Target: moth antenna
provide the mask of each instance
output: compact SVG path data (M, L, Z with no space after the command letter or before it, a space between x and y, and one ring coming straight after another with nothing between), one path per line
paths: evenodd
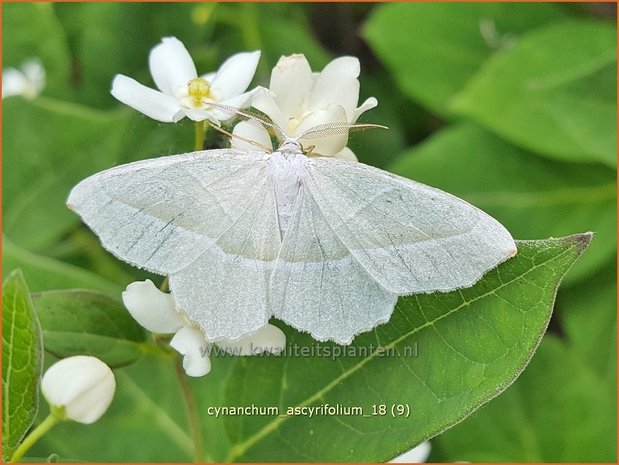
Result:
M242 109L218 103L209 103L209 105L223 112L230 116L241 116L249 123L260 128L260 125L273 129L276 133L276 136L281 139L285 139L285 134L281 128L261 114L249 109Z
M310 140L340 134L347 132L353 132L362 131L370 129L390 129L386 126L375 124L354 124L348 123L337 122L333 123L326 123L315 126L309 129L296 138Z
M215 124L209 120L207 120L208 124L216 130L225 135L231 138L236 138L257 147L266 152L270 154L273 150L272 148L264 146L257 142L238 135L230 132Z

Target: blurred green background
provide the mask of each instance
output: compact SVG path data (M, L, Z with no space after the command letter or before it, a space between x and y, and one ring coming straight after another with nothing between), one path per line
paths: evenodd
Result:
M152 86L147 64L148 51L165 36L176 36L187 46L201 74L216 69L229 55L245 50L262 49L262 57L254 83L268 86L269 72L281 55L304 53L316 71L338 55L356 55L361 61L361 99L377 96L379 107L363 115L363 121L388 125L391 129L354 135L349 144L360 160L456 194L498 218L517 239L536 239L594 230L593 242L560 289L551 326L530 366L511 388L458 425L432 440L431 461L616 461L616 8L614 4L497 4L195 3L111 3L13 4L3 4L3 67L19 67L26 59L38 57L47 71L47 84L41 96L30 101L17 96L3 100L3 273L22 267L31 291L77 287L95 289L117 295L128 282L148 276L115 260L101 248L96 237L63 205L70 188L89 174L127 161L192 150L194 129L188 119L175 125L159 124L118 103L109 93L112 77L119 72ZM41 456L52 448L68 456L90 460L176 461L185 446L181 440L162 449L157 437L143 435L153 422L135 417L134 437L110 439L115 445L80 444L65 430L39 445ZM125 416L114 417L139 397L138 409L148 410L133 379L152 378L151 392L167 389L163 377L138 365L119 372L119 381L130 387L112 412L88 434L101 436ZM167 422L183 424L182 412L156 420L175 430ZM176 403L172 386L161 402ZM217 391L218 378L209 375L207 383ZM129 442L148 437L134 451Z

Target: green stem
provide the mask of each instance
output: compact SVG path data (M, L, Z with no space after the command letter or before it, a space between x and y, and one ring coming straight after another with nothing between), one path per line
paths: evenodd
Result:
M169 290L169 278L167 275L162 282L162 283L159 288L160 291L164 292L168 292Z
M198 151L203 150L207 126L205 121L195 122L194 129L195 127L195 150Z
M58 423L63 419L50 412L50 415L32 431L30 433L23 441L15 451L10 460L11 463L18 463L24 455L38 440Z
M180 383L186 410L190 433L194 446L194 462L198 463L202 462L204 455L204 450L202 441L201 426L197 413L197 406L193 394L183 367L181 358L177 357L175 363L175 368L177 377Z

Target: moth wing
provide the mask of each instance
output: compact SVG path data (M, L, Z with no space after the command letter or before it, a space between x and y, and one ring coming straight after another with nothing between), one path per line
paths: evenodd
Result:
M471 286L487 272L516 253L516 246L509 232L496 220L481 210L454 196L439 190L360 163L317 158L307 162L308 184L325 219L336 235L367 272L385 288L399 295L423 292L446 291Z
M170 286L177 306L202 328L209 339L227 338L234 339L265 324L268 319L266 299L268 280L280 245L271 178L264 153L232 150L212 150L143 161L117 167L87 178L75 187L69 197L68 204L80 214L85 222L100 238L104 246L118 257L139 267L170 276Z
M387 321L391 316L397 296L380 286L362 267L330 227L307 186L302 186L295 204L295 209L283 241L271 279L269 294L272 314L300 330L309 332L318 340L330 339L343 344L349 344L355 335Z
M120 259L155 273L167 275L187 266L203 251L209 248L228 227L235 222L251 201L257 181L263 173L265 166L262 153L230 150L212 150L151 159L119 166L94 175L82 181L71 191L67 203L99 237L104 247Z
M269 280L281 245L273 189L273 180L266 169L252 184L235 183L238 197L242 197L244 189L252 191L252 197L235 221L226 228L208 249L196 254L196 258L188 265L170 275L170 287L174 295L177 306L183 309L193 321L197 322L209 340L235 339L266 324L271 314L267 299Z

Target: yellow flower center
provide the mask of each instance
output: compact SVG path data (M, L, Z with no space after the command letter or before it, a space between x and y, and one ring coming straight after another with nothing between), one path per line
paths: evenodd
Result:
M212 99L211 88L210 83L206 80L202 78L194 78L188 82L188 93L191 98L192 104L196 107L201 107L205 100Z

